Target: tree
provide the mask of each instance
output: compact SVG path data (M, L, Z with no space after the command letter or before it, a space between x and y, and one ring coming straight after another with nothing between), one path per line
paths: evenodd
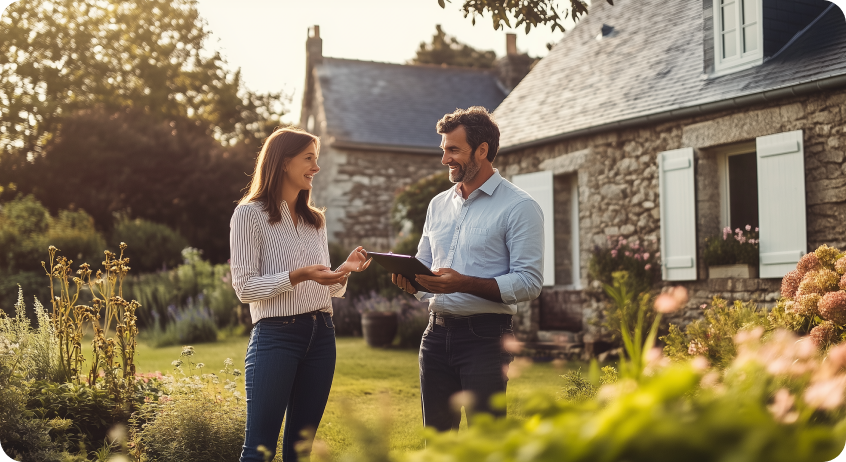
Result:
M571 16L575 21L588 13L587 4L584 0L569 0L569 7L562 8L557 0L464 0L462 6L465 17L471 16L473 24L475 25L477 15L481 17L486 13L491 13L494 29L500 29L504 25L512 28L511 19L515 20L514 28L524 26L527 33L534 27L541 25L550 25L552 30L559 29L564 32L562 21ZM439 5L444 9L448 0L438 0ZM613 0L606 0L609 4L613 5Z
M481 51L461 43L454 37L447 35L443 30L440 25L436 25L436 31L430 43L421 42L415 57L412 62L416 64L428 64L483 68L492 68L497 55L492 51Z
M0 18L0 162L0 170L15 170L28 158L43 154L43 147L55 134L61 119L77 110L100 105L111 109L129 107L143 108L160 119L184 118L196 122L225 144L232 144L238 140L257 145L278 122L283 102L281 94L257 94L244 89L239 71L228 71L220 55L202 49L210 33L192 0L146 0L142 2L126 0L33 0L13 3Z
M44 154L23 165L16 175L16 188L19 193L32 194L52 212L62 209L83 209L89 212L100 229L109 236L116 215L133 219L140 218L169 226L186 238L189 244L204 250L204 255L216 262L226 261L229 254L228 231L229 220L254 165L254 149L243 143L233 146L224 147L201 127L188 118L180 118L166 122L140 109L111 110L98 108L77 112L61 120L60 129L45 145Z

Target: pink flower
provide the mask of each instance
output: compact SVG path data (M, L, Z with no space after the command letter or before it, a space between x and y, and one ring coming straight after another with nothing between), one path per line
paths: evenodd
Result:
M611 256L614 258L618 257L617 256L617 251L616 249L612 249L611 252Z
M686 288L682 286L677 286L672 288L668 291L659 295L655 301L655 310L660 313L671 313L676 311L684 305L688 300L688 292Z
M648 271L649 270L650 270L652 266L650 265L652 264L646 264L644 267L644 269Z
M625 245L627 244L627 240L625 239L621 239L620 242L621 245Z
M633 254L629 251L626 251L625 254L627 257L631 257L632 255Z
M746 224L748 225L745 226L745 230L747 231L751 231L751 225Z
M641 254L636 254L635 253L634 258L637 260L641 260Z
M660 256L660 252L656 252L655 256L657 257Z
M707 304L706 303L702 303L704 304L700 305L700 309L704 309L703 310L707 308Z
M755 232L758 232L759 230L759 228L757 227L755 227Z
M646 259L648 259L650 255L647 251L646 253L643 254L643 258Z
M846 376L841 376L815 383L809 386L806 390L804 396L805 401L810 405L818 409L824 409L829 410L837 408L843 403L844 395L844 387L846 387Z
M740 228L736 228L738 229L735 229L735 233L742 234L742 232Z

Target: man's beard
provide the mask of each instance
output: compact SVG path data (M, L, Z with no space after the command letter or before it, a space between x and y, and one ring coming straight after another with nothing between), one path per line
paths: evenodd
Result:
M474 155L471 155L468 164L464 166L459 165L457 169L449 171L449 178L451 182L456 183L472 181L476 177L480 170L480 165L476 160Z

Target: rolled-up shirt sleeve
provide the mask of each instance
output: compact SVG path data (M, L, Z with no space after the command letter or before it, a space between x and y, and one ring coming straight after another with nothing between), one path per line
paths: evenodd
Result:
M506 235L506 245L509 252L510 264L508 273L494 278L498 284L503 302L510 305L535 299L539 296L543 282L544 238L544 216L538 204L531 200L518 203L509 213Z
M261 236L258 229L258 216L252 207L238 206L233 214L230 225L230 265L232 277L232 285L241 303L250 303L271 298L283 293L294 289L288 271L265 275L261 274L261 249L259 240Z

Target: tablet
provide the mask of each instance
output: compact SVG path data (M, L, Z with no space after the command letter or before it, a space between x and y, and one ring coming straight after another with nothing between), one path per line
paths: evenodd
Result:
M367 252L367 256L372 258L390 273L400 274L406 278L417 290L427 292L428 290L415 281L415 275L421 274L425 275L434 276L434 274L421 262L416 257L401 254L385 253Z

